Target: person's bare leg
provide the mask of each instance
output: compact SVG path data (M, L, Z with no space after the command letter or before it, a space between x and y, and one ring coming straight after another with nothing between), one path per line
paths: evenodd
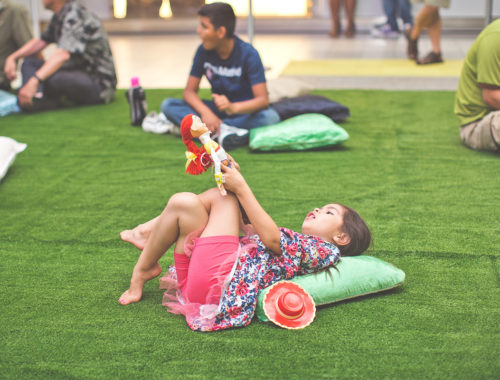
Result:
M240 211L239 204L236 197L232 193L228 193L225 197L221 195L218 189L214 188L199 195L200 199L204 205L209 215L208 221L200 237L227 235L238 236L241 216Z
M331 27L330 36L334 38L339 36L341 28L340 23L340 4L341 0L330 0Z
M347 19L346 36L347 37L352 37L356 34L355 20L356 0L344 0L345 2L345 7Z
M208 215L206 207L202 202L199 196L192 193L178 193L171 197L165 209L157 219L141 254L133 271L129 289L123 293L119 300L120 303L124 305L140 301L143 289L145 283L161 274L161 267L158 262L165 252L169 249L172 244L176 243L175 249L177 253L184 253L184 240L188 234L204 227L208 221Z
M418 13L415 19L414 25L411 31L411 39L417 40L424 29L428 28L436 21L436 16L439 17L438 8L433 6L425 5Z
M436 8L436 15L434 19L434 21L428 28L429 37L431 42L433 52L437 54L441 54L440 42L441 40L441 18L439 14L439 10L440 9Z
M141 224L130 230L125 230L120 233L120 236L123 241L133 244L136 247L141 250L143 250L145 246L151 232L155 224L159 217L157 217L147 222L142 224Z

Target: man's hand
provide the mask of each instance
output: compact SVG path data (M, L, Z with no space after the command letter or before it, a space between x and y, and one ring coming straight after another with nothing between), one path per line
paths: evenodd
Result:
M212 93L212 97L216 106L219 111L224 112L229 115L236 113L235 106L225 95L213 94Z
M222 122L213 112L209 111L201 115L201 119L203 123L204 123L214 136L218 136L219 134L219 129L220 125Z
M32 76L28 81L18 92L18 100L20 107L25 108L30 108L33 104L33 97L37 91L38 87L38 80Z
M17 63L15 59L10 56L8 56L5 62L4 71L8 79L11 81L17 78L17 72L16 74L17 67Z

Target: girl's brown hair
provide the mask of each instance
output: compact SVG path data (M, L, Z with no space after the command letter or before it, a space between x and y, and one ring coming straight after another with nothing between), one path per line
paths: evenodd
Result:
M342 256L349 256L360 255L369 248L372 241L371 233L366 223L356 211L351 208L344 205L339 205L344 208L343 223L342 231L350 237L350 242L346 245L338 247Z

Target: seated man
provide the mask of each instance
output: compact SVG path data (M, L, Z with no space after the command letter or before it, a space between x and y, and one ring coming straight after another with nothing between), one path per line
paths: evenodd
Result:
M108 41L99 19L79 3L73 0L43 0L44 7L54 12L53 16L48 27L42 34L41 38L34 38L8 57L5 64L5 72L10 81L16 77L16 64L18 60L40 52L50 43L56 43L58 47L47 61L35 58L26 58L21 66L22 80L22 86L18 93L19 106L25 110L31 112L58 107L60 99L65 98L74 104L79 105L106 103L113 99L117 82L114 64Z
M0 0L0 68L3 68L6 60L9 55L21 47L33 37L28 14L26 8L17 3L6 0ZM11 89L11 85L10 81L2 70L0 72L0 89L8 91Z
M460 134L462 141L470 148L479 150L500 151L500 18L487 26L479 35L471 47L465 59L455 100L455 113L458 117L461 125Z
M214 3L205 5L199 10L200 24L197 30L202 42L195 55L190 74L184 92L184 100L176 99L165 99L162 105L162 111L172 123L179 125L186 114L193 113L198 115L225 149L233 149L248 143L248 130L252 128L272 124L279 122L279 115L269 105L264 69L258 52L250 45L234 35L236 17L231 6L225 3ZM212 86L212 100L201 100L198 94L199 84L204 74Z

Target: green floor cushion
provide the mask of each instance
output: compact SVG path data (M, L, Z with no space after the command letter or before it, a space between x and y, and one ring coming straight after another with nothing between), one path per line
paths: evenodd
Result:
M347 132L328 117L321 114L303 114L272 125L256 128L250 130L250 149L257 151L277 151L304 150L331 146L339 144L347 140L349 136Z
M334 303L343 300L383 291L396 287L402 284L405 278L405 273L391 264L383 260L370 256L363 255L359 256L343 257L335 268L328 268L320 272L296 277L291 280L304 288L313 298L317 306ZM258 318L262 321L267 322L268 320L263 309L263 300L269 288L260 291L256 313Z

